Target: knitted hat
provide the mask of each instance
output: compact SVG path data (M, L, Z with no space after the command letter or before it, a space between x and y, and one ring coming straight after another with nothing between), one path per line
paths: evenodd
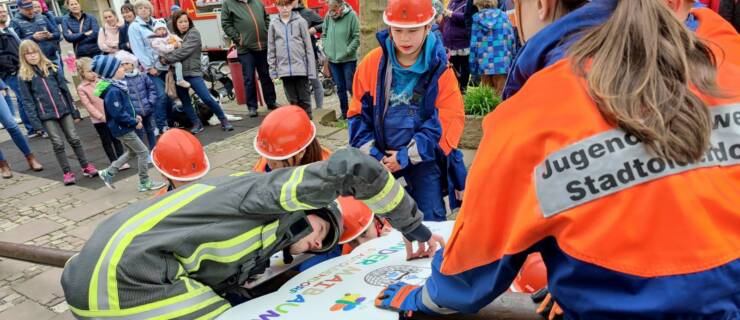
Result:
M23 9L29 9L33 8L33 4L32 0L17 0L17 7Z
M130 53L124 50L119 50L119 51L112 55L116 58L122 62L120 63L130 63L134 65L134 66L138 66L138 61L137 57Z
M181 10L180 6L176 5L172 5L170 9L171 13L173 13L177 12Z
M121 63L118 59L112 56L106 55L99 55L94 57L93 62L91 67L94 72L98 74L102 78L111 79L115 75L119 68Z

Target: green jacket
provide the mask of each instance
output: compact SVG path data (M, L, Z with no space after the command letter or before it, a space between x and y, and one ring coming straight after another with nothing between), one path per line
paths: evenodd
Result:
M323 26L322 40L323 50L329 62L334 63L341 63L358 60L357 54L360 44L360 28L359 21L356 15L349 5L345 4L344 10L342 14L339 18L332 18L329 13L326 15Z
M267 50L267 36L269 19L263 4L258 0L225 0L222 6L221 17L223 30L236 46L239 54L243 54L252 51L262 51Z

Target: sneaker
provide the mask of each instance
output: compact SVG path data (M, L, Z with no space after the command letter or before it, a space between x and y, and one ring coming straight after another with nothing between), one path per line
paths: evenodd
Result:
M84 167L82 171L84 176L92 178L98 175L98 171L95 166L91 163L88 163L87 166Z
M41 136L41 132L37 131L33 131L28 133L28 137L29 139L32 138L40 137Z
M23 123L21 119L19 118L15 118L16 125L17 124L21 124Z
M232 121L238 121L243 120L243 118L238 116L236 116L229 114L225 114L227 120Z
M224 120L220 120L221 126L223 131L233 131L234 129L233 125L231 125L227 119L222 119Z
M186 81L185 80L181 80L181 81L176 82L177 86L179 86L185 88L190 88L191 85Z
M113 175L110 174L107 170L108 169L103 169L98 172L101 179L105 184L107 187L113 190L115 189L115 187L113 183Z
M256 117L257 117L257 110L255 109L249 109L248 112L248 116L253 118Z
M70 185L72 185L76 184L76 180L75 175L73 172L68 172L63 175L63 181L65 186Z
M144 192L152 190L157 190L163 188L165 185L165 183L157 181L148 180L144 182L140 182L138 188L139 192Z
M201 124L197 124L199 125L193 126L190 130L190 132L194 135L202 132L203 130L204 132L204 128Z
M166 132L171 128L167 126L165 126L160 130L159 135L164 134Z
M45 139L48 139L50 137L48 133L46 131L42 131L41 133L41 137Z
M124 170L130 169L131 168L129 164L127 163L124 164L124 166L123 164L119 170L123 171Z

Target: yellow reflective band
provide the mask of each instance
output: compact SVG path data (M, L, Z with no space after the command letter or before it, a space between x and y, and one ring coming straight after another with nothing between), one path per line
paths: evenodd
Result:
M284 183L281 189L280 201L281 205L285 210L290 212L304 210L316 209L316 207L311 206L298 200L297 194L297 190L301 182L302 182L306 166L304 165L293 170L291 175L287 182Z
M244 176L250 173L251 172L238 172L236 173L230 174L231 177L239 177Z
M200 296L205 296L203 301L222 300L221 298L212 291L210 287L202 287L191 292L172 297L159 301L130 308L114 310L84 310L69 306L72 312L80 317L93 318L117 318L124 317L133 318L138 315L148 312L156 312L161 309L165 314L169 314L171 309L175 308L174 311L181 309L174 305L185 302ZM155 315L160 316L161 314Z
M196 318L196 320L208 320L213 319L217 316L229 309L230 309L231 306L227 304L222 306L215 310L207 314L200 317Z
M175 318L187 315L202 309L217 302L221 302L222 303L226 301L218 295L209 299L193 305L189 306L190 307L180 309L174 312L152 318L150 319L163 320L173 319Z
M388 213L397 207L403 199L405 193L404 189L397 182L389 171L386 182L382 190L376 195L369 199L363 201L374 213L379 214Z
M389 212L396 208L400 203L402 201L405 194L405 189L399 186L398 191L393 198L390 203L389 203L385 206L379 209L376 213L380 214L384 214Z
M120 309L119 304L116 273L117 266L126 248L136 236L151 229L160 221L170 214L185 206L200 196L214 189L215 187L199 184L194 184L170 195L127 220L114 234L106 245L94 269L89 288L89 308L94 311L99 309L98 298L102 298L108 303L106 309L113 310ZM107 262L104 289L108 292L102 292L98 290L103 265ZM106 294L100 297L99 294Z
M264 246L267 246L276 240L276 235L273 233L279 224L279 219L272 223L254 228L236 237L222 241L205 243L198 246L194 253L187 257L175 256L186 269L190 273L197 272L203 261L208 260L224 263L236 261L248 254ZM263 241L261 236L271 231L272 235Z

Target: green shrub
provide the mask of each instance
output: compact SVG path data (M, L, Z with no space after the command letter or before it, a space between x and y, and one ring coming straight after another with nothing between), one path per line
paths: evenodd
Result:
M471 115L484 116L495 109L501 102L501 98L494 93L492 88L485 86L480 86L478 87L469 87L464 97L465 113L467 115Z

